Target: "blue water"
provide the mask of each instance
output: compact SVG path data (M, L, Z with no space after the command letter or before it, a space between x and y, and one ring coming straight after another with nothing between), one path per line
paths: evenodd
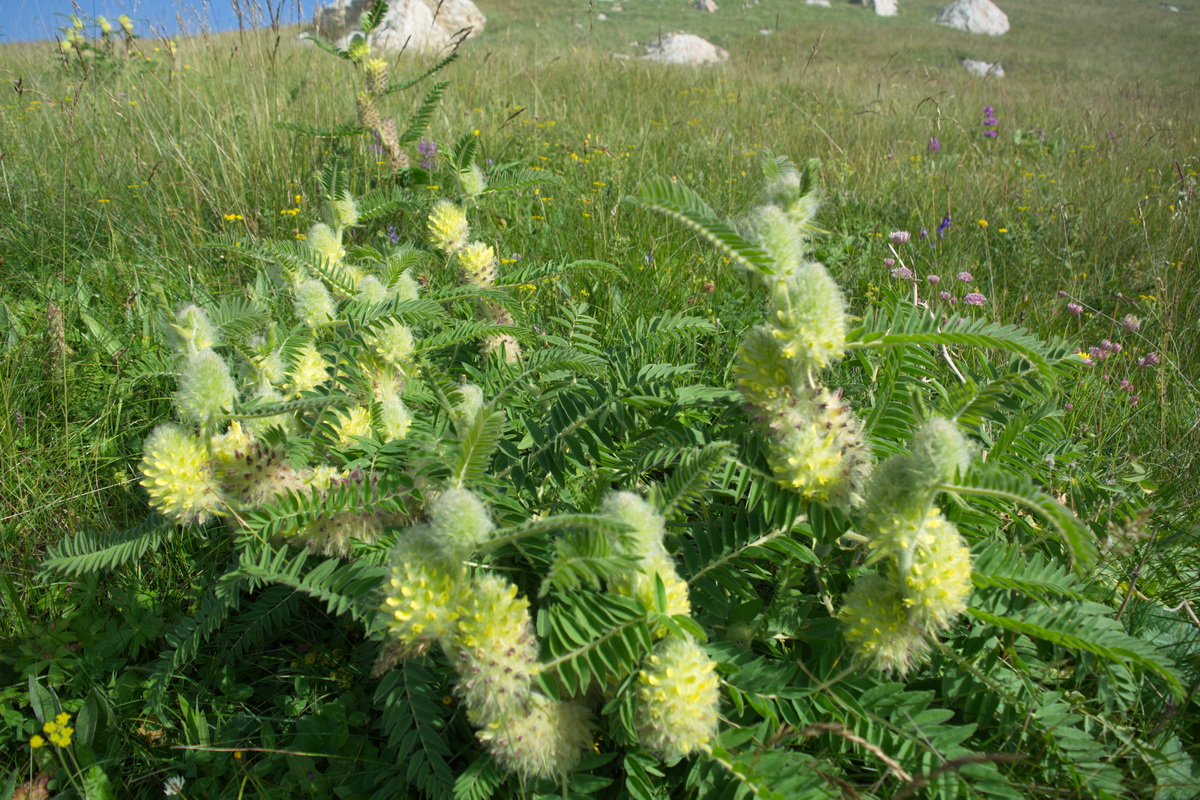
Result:
M134 22L136 32L143 36L193 35L205 30L214 32L239 29L239 19L236 8L240 8L245 27L270 25L270 9L277 9L282 25L311 20L316 2L310 0L75 0L82 15L93 20L98 16L106 16L118 31L117 18L122 14L128 14ZM71 0L0 0L0 43L53 39L59 29L70 24L66 17L74 11ZM93 25L86 30L98 35L100 29Z

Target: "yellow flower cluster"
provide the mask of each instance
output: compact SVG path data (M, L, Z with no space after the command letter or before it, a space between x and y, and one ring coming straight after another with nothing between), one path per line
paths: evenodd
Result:
M64 712L58 714L55 718L44 723L42 732L48 737L49 742L60 748L66 748L71 744L74 728L70 727L71 716ZM30 748L37 749L46 745L46 739L39 734L35 734L30 740Z
M428 219L428 227L432 246L449 254L457 252L466 246L469 233L469 225L463 210L450 201L442 199L435 204Z

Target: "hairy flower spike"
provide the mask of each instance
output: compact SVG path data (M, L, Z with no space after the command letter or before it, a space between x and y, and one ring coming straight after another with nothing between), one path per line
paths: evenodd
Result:
M479 242L472 242L464 247L459 253L460 267L463 281L471 285L488 288L494 285L497 273L496 257L492 246Z
M430 539L446 553L447 557L456 560L463 560L487 540L494 529L494 525L483 503L469 490L454 487L443 492L430 502L426 512L430 525Z
M744 337L738 351L734 367L737 385L747 403L765 411L787 401L791 397L793 390L804 382L804 378L794 370L799 363L782 355L780 343L765 326L755 326Z
M473 383L464 383L459 386L461 400L452 411L451 415L457 425L471 424L484 406L484 399L482 389Z
M410 368L415 349L414 336L408 327L397 321L390 321L378 327L370 337L370 342L373 346L374 351L384 362L402 370Z
M465 247L469 233L469 226L464 212L452 202L442 199L436 203L430 213L428 225L432 246L447 253L455 253Z
M670 636L658 646L639 675L638 682L639 700L635 719L640 743L668 761L683 757L700 750L716 735L719 709L719 685L714 663L695 639Z
M455 625L459 617L459 605L464 601L462 567L444 560L429 540L425 531L411 529L403 533L392 553L392 566L382 610L389 636L403 645L411 645L443 639L456 631Z
M345 258L345 250L342 245L340 234L324 223L315 223L309 230L306 236L306 245L313 251L332 264L338 264Z
M149 493L151 507L182 523L202 523L208 520L221 501L215 490L215 480L208 462L208 454L204 446L190 432L178 425L167 423L158 426L146 440L140 467L143 477L141 484Z
M789 277L769 281L769 300L768 323L771 333L781 342L781 351L785 358L798 360L810 370L824 369L844 356L847 328L845 302L839 287L822 265L808 262Z
M324 284L320 280L310 279L297 284L295 291L295 308L296 316L306 325L312 329L328 323L332 320L336 310L335 304Z
M872 468L867 441L860 421L838 394L823 389L805 393L792 403L782 404L766 416L764 423L769 433L774 437L769 454L769 460L778 482L810 499L822 502L861 502L863 488Z
M237 395L237 388L227 365L220 355L211 349L202 351L187 358L182 367L175 399L176 409L183 420L202 426L208 425L231 410Z
M957 529L935 509L931 509L915 538L915 551L909 565L901 571L903 600L910 619L915 626L931 634L949 628L960 614L965 611L972 587L971 576L972 572L970 551Z
M517 774L526 780L559 778L572 771L585 751L589 751L593 743L587 708L578 703L553 701L541 695L533 695L527 707L523 712L503 721L497 720L478 732L478 738L487 745L501 767Z
M894 672L902 676L924 660L930 649L929 643L921 629L910 621L899 582L893 572L886 577L875 574L866 574L855 580L846 596L838 618L842 622L844 635L855 652L856 660L872 669Z
M380 95L387 89L388 83L388 63L382 59L373 58L367 60L365 67L367 92L373 95Z
M537 644L533 635L528 599L517 595L517 587L501 575L487 574L473 580L457 612L458 620L453 641L448 650L462 679L458 686L472 722L484 728L495 722L509 724L522 713L532 694L532 683L537 667Z
M419 285L412 275L411 269L406 269L389 285L389 290L394 298L399 301L414 300L418 298L420 293L420 289Z
M329 365L322 354L315 347L312 342L308 342L300 351L295 362L287 376L289 397L297 398L329 380Z

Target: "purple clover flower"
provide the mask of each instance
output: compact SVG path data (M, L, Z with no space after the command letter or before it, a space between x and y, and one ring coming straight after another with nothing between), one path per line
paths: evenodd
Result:
M931 154L939 152L941 148L940 140L936 137L931 137L927 145L927 151Z
M893 267L896 264L895 259L886 256L883 260L884 265L889 268Z
M956 280L963 282L969 282L973 281L973 276L968 272L963 271L959 273L955 276Z
M952 303L956 302L955 298L948 292L944 291L940 293L940 298L944 301Z
M1077 316L1083 312L1083 307L1079 304L1074 302L1070 302L1067 306L1067 312L1073 316Z
M1129 314L1122 318L1122 326L1126 332L1137 332L1140 328L1142 323L1139 317L1132 314Z
M1147 368L1160 363L1160 359L1155 352L1150 352L1138 359L1137 363L1140 368Z
M914 277L912 271L907 267L902 266L895 269L891 270L891 275L896 278L904 280L910 280Z
M940 276L936 275L928 275L926 279L927 282L932 285L936 285L941 281Z
M906 230L899 231L895 231L889 234L890 241L895 245L900 246L907 243L910 239L910 233Z
M986 298L983 294L976 292L972 292L967 294L962 298L964 303L973 306L980 306L986 303Z

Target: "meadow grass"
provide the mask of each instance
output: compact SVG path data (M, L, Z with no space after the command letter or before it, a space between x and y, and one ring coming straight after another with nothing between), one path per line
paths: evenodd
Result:
M620 274L585 269L524 294L524 319L535 327L570 299L588 302L612 335L647 308L692 310L720 323L714 343L693 353L713 381L725 382L735 344L760 302L722 258L688 234L620 200L651 174L679 178L733 216L755 199L759 159L768 152L821 159L826 198L820 254L847 289L853 306L889 285L887 233L903 228L914 234L902 254L919 277L971 273L989 316L1088 348L1110 337L1125 351L1082 375L1065 399L1068 423L1112 482L1148 474L1181 510L1193 502L1200 426L1195 379L1200 361L1197 176L1200 166L1200 30L1185 16L1132 0L1003 3L1014 26L1004 38L975 37L931 24L939 2L905 2L901 17L886 20L845 4L829 9L766 1L700 15L681 2L630 0L619 14L607 2L483 2L489 25L437 79L451 84L427 134L446 150L459 135L477 131L493 170L532 167L558 180L489 205L479 223L506 261L596 259L612 263ZM163 42L142 41L142 59L110 69L68 69L47 43L0 47L0 67L12 87L0 109L0 326L0 545L10 586L29 587L38 555L60 536L128 527L146 511L133 470L143 437L168 408L170 376L134 373L133 356L154 350L158 314L171 303L237 292L251 265L209 245L216 235L293 239L319 218L315 181L328 146L280 127L286 121L329 127L353 118L352 68L296 41L288 30L198 35L182 41L173 64ZM612 56L673 29L705 35L732 52L727 63L705 69L671 68ZM389 170L357 141L357 191L388 182ZM1009 78L980 81L957 65L961 56L1003 61ZM27 634L16 604L32 598L23 588L5 592L6 636ZM144 568L166 587L188 585L166 552ZM419 74L429 61L406 54L393 67L397 74ZM983 107L993 106L1000 125L995 141L984 137ZM423 221L396 217L400 233L417 238ZM1119 329L1128 313L1143 320L1136 335ZM414 93L396 102L401 119L420 99ZM1150 351L1162 358L1156 369L1135 366ZM383 229L365 229L361 239L377 242Z

